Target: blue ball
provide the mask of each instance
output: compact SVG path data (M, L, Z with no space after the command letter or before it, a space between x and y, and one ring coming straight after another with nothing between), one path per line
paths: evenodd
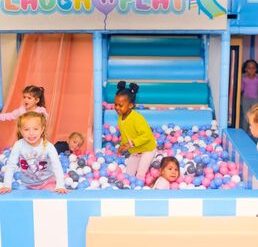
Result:
M225 184L226 184L230 182L231 180L231 178L229 177L223 177L222 181L224 185Z
M202 182L202 180L200 176L199 177L195 177L192 182L195 186L200 186Z
M21 172L15 172L13 176L15 180L19 180L21 177Z
M12 183L12 189L14 190L18 190L20 185L19 182L15 181L13 182Z
M82 181L82 182L78 184L77 188L80 189L84 189L90 186L90 183L86 180Z
M135 183L136 187L137 186L143 187L144 185L144 181L139 179L137 179Z
M223 182L222 178L218 178L220 177L216 178L213 180L217 187L220 187L223 183Z
M213 180L212 180L209 187L212 189L217 189L218 187L215 181Z

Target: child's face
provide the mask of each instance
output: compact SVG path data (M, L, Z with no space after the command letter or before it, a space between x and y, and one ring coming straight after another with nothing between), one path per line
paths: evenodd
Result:
M170 161L170 163L169 161L163 170L162 168L161 175L163 177L170 182L172 182L176 181L179 176L179 171L177 166L174 162Z
M255 117L251 116L249 118L249 127L252 135L256 138L258 138L258 123L256 123L254 122L254 118Z
M80 137L78 136L74 136L68 140L69 149L73 152L78 151L82 145L82 141Z
M35 97L30 93L24 93L23 96L23 100L25 108L27 111L34 110L34 109L37 105L39 101L39 98Z
M247 75L250 76L255 76L256 72L256 66L253 62L249 62L247 65L245 70Z
M115 109L118 115L121 115L122 117L127 116L129 112L130 112L133 107L133 105L129 100L127 96L121 95L119 95L115 97Z
M41 137L44 130L43 126L42 128L41 120L39 117L36 117L32 118L27 118L23 120L22 121L21 127L19 130L21 134L26 142L33 146L37 146L39 145L41 141Z

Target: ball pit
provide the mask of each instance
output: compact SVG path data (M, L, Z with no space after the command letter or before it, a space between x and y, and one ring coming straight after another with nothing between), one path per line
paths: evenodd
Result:
M180 178L175 182L170 185L170 189L221 189L244 188L247 186L243 183L240 165L229 160L229 156L227 151L222 149L222 141L218 134L216 121L212 121L211 125L186 127L181 127L172 123L167 125L157 126L152 127L154 135L157 141L157 154L150 167L147 173L144 181L138 179L125 173L125 160L128 154L122 156L117 154L117 149L120 139L120 134L117 127L106 124L103 125L103 148L94 153L86 151L83 155L77 156L68 152L60 154L60 159L65 175L65 185L69 190L100 189L132 189L136 190L143 189L150 189L155 180L160 174L159 168L160 162L163 156L173 155L177 158L180 164ZM11 150L4 150L0 157L0 164L1 170L0 185L2 184L6 163ZM18 170L14 175L12 187L15 189L23 188L20 183L20 174Z

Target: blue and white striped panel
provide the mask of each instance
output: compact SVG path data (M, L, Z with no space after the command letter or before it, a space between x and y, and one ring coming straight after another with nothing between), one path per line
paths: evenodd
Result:
M107 199L97 199L93 198L85 199L35 199L31 201L15 200L5 201L1 201L0 206L0 241L0 247L39 247L43 246L52 247L60 246L65 247L85 247L86 240L85 236L87 224L90 216L255 216L258 212L258 198L230 198L160 198L156 199L150 198L140 199L142 198L124 199L115 198Z

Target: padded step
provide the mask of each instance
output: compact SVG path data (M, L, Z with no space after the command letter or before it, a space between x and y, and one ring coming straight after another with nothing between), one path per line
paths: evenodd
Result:
M154 36L148 35L142 36L138 35L112 35L110 39L109 46L109 56L201 56L202 50L202 40L197 36Z
M116 246L133 247L141 247L144 245L150 247L164 246L197 247L210 247L227 246L241 247L245 246L252 247L257 247L258 239L258 219L254 217L168 217L90 217L86 232L86 243L87 247L112 247Z
M188 104L193 105L195 104L200 105L205 105L209 104L209 88L207 83L167 83L158 82L154 83L143 83L139 84L140 87L136 97L136 103L141 104L184 104L184 105ZM113 103L114 101L115 94L117 90L117 83L108 83L103 89L104 100L109 103Z
M155 58L153 57L149 58L145 57L110 57L108 61L108 79L116 79L120 78L131 79L145 79L170 80L204 80L204 63L203 59L198 57L194 58L190 57L186 58L179 58L175 57L171 58L159 57Z
M205 110L185 110L181 109L179 110L160 110L162 111L154 110L136 110L139 112L145 117L148 122L150 126L160 126L164 124L174 123L174 124L185 127L190 127L194 125L201 126L210 124L213 118L212 110L209 109ZM118 119L117 113L113 110L105 110L104 113L104 123L107 123L111 125L116 126L117 124L117 117Z

